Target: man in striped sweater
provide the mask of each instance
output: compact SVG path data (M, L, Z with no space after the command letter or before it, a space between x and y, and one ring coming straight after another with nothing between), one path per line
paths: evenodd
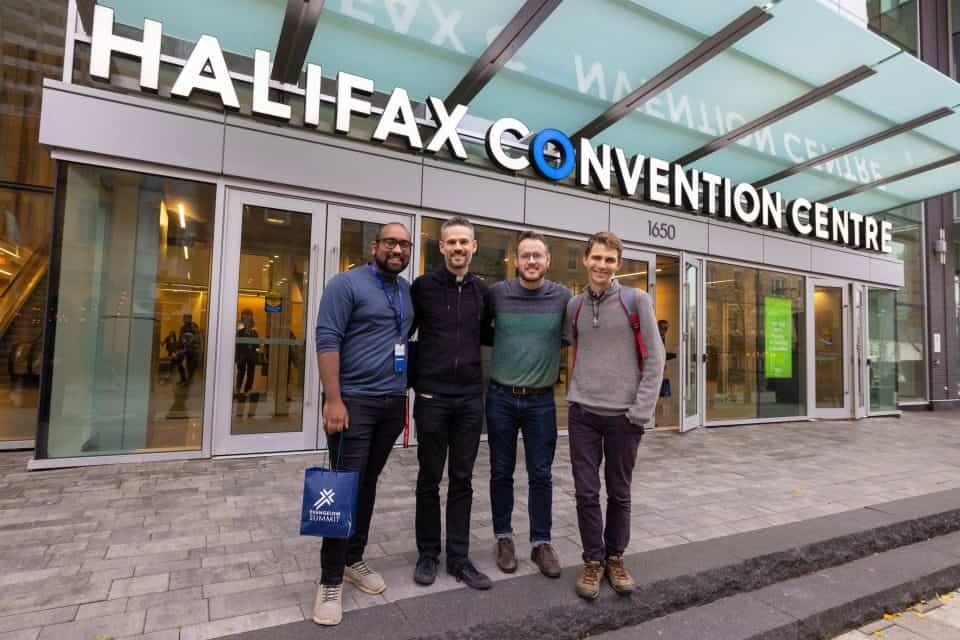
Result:
M511 520L514 503L513 475L516 464L518 434L522 431L529 488L528 506L530 523L531 558L545 576L556 578L560 575L559 560L551 545L552 511L552 467L557 439L557 430L554 388L559 372L562 322L570 293L567 287L544 278L550 263L550 255L544 236L528 230L520 235L517 251L518 278L498 283L491 288L490 299L494 324L494 342L492 368L486 403L486 414L491 462L490 491L494 530L497 539L496 558L498 567L507 574L516 571L517 565Z

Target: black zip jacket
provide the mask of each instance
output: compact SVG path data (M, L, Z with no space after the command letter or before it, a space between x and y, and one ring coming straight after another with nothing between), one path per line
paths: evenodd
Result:
M412 363L413 385L417 392L456 395L482 393L481 330L489 324L489 288L480 278L468 272L461 282L442 265L438 270L418 277L411 286L411 293L415 312L414 331L419 330L415 356Z

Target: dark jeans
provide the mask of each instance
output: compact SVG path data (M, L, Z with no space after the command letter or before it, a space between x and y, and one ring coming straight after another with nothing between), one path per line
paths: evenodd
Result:
M487 394L486 415L491 464L490 494L495 535L503 536L512 534L511 522L514 503L514 487L513 478L516 462L518 431L523 433L526 466L529 486L528 504L531 542L547 542L551 541L552 515L552 469L557 439L556 412L553 392L529 396L514 395L510 390L491 384Z
M459 396L417 393L414 407L417 437L417 453L419 464L416 493L416 539L419 554L438 560L441 550L441 510L439 489L449 449L448 488L446 511L446 540L447 566L452 569L459 568L468 558L473 487L472 477L482 431L482 394Z
M253 385L255 377L255 371L257 364L257 357L246 357L238 360L237 365L237 377L236 386L238 392L248 393Z
M602 416L588 412L575 403L569 407L568 431L570 451L576 498L578 523L583 547L583 561L604 561L610 556L622 556L630 540L631 487L632 475L643 430L629 422L626 416ZM606 525L605 529L600 503L600 484L599 467L605 456L606 460L604 466L607 498Z
M192 380L199 363L199 353L194 351L184 351L179 354L176 359L176 364L181 382L187 382ZM184 368L184 361L186 364L186 371Z
M342 396L348 412L349 428L329 437L329 453L331 465L338 469L359 472L359 489L356 509L354 534L348 539L323 538L321 554L321 583L327 585L342 584L344 567L362 560L367 540L376 497L377 482L398 437L402 433L405 420L405 396L388 396L376 397Z

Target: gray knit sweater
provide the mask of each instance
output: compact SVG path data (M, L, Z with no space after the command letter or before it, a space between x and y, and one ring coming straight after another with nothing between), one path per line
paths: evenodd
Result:
M563 341L573 344L572 324L578 308L582 304L577 324L578 332L576 361L568 390L568 401L600 414L613 415L626 414L631 423L640 426L645 425L653 415L659 395L665 362L665 351L658 329L652 299L645 291L637 290L637 308L641 331L648 355L643 364L643 371L639 371L634 334L621 304L618 281L614 281L597 301L592 299L587 289L569 301L564 322Z

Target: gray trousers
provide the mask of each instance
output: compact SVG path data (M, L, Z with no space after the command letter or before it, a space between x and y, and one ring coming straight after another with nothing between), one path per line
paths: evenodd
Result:
M604 416L591 413L574 403L569 410L568 433L575 490L578 522L583 548L583 560L604 562L609 556L622 556L630 540L631 485L632 476L643 431L628 421L627 416ZM604 473L607 495L606 528L600 504L600 466L605 457Z

